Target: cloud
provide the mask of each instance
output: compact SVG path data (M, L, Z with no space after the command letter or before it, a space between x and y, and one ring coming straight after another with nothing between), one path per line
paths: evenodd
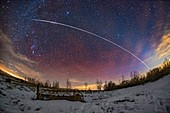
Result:
M170 59L170 24L169 22L170 18L170 14L169 14L164 21L167 21L165 22L166 24L162 27L161 28L162 23L161 25L162 22L159 22L158 27L159 27L159 31L157 32L160 32L163 28L163 32L164 32L161 38L160 43L156 46L155 47L155 51L152 53L151 53L149 58L145 59L146 63L151 67L159 66L164 60L166 58Z
M165 34L167 35L163 35L161 41L158 45L155 50L151 55L149 58L145 59L145 61L149 67L153 67L151 68L158 66L163 62L165 58L168 58L169 60L170 56L170 34Z
M4 72L9 74L10 75L20 79L24 80L26 80L14 71L10 69L3 64L0 64L0 70Z
M0 31L0 68L1 70L6 72L10 74L11 75L16 77L17 75L18 79L20 77L32 77L37 79L42 80L42 74L39 73L38 70L36 70L37 63L34 61L29 59L25 56L18 53L14 50L12 42L2 31L1 29Z
M0 52L1 54L0 58L6 60L4 59L10 58L20 61L26 61L27 63L31 63L32 64L37 63L29 59L25 56L15 52L13 48L11 40L1 31L3 30L0 30Z
M70 80L69 78L70 82L76 83L80 83L84 82L80 80L75 78L71 78Z
M168 56L169 54L170 56L170 34L166 34L168 35L164 35L161 40L161 43L159 44L157 50L156 48L156 52L158 59L164 58Z
M145 59L145 61L147 64L148 65L151 67L155 67L160 65L164 60L166 58L170 59L170 25L168 22L164 27L164 33L161 39L159 44L156 46L155 51L151 54L149 58ZM168 18L170 19L170 14Z
M26 76L28 76L28 75L41 81L42 81L41 75L42 76L38 71L36 71L25 65L20 63L16 63L15 66L15 68Z
M167 18L167 23L164 27L164 35L162 37L161 41L156 50L156 54L158 58L158 59L170 57L170 22L169 24L170 15L168 15Z

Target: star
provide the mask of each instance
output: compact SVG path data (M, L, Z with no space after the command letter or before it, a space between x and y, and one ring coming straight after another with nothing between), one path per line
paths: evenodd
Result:
M109 80L118 80L121 75L129 76L129 71L139 71L143 73L147 71L146 67L132 55L111 43L95 36L76 29L68 28L69 25L75 27L91 32L115 43L126 49L135 55L152 68L160 64L160 60L164 58L156 59L156 55L159 49L160 45L164 45L163 37L165 37L165 33L169 34L169 24L166 20L170 20L169 6L169 2L165 1L158 2L152 1L131 1L133 0L122 1L110 0L112 1L96 0L80 1L68 0L64 1L60 0L56 2L52 0L34 1L24 1L18 2L13 0L9 2L7 1L2 2L0 9L1 18L0 19L0 29L2 29L4 36L6 36L8 41L0 40L0 45L3 45L1 51L4 55L0 55L1 63L11 61L14 65L21 63L22 67L14 67L12 69L21 72L17 69L25 67L27 69L31 69L25 65L28 62L33 62L32 65L34 69L28 70L32 73L36 73L41 72L37 75L44 80L50 79L51 81L56 80L61 81L61 85L64 86L66 78L71 78L84 79L81 81L92 81L88 84L95 84L92 82L99 78ZM61 25L35 21L32 19L41 19L61 23ZM5 55L9 56L10 51L13 50L11 57L16 55L16 58L5 57ZM26 72L22 75L33 76L27 72ZM150 60L152 56L155 62ZM23 63L14 60L18 59ZM66 24L67 26L62 26L62 24Z
M66 11L66 15L69 15L71 13L68 11Z

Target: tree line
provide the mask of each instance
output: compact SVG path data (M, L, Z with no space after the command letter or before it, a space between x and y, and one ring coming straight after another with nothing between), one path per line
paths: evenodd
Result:
M52 83L48 80L44 81L46 82L41 82L41 81L34 79L36 78L29 77L25 77L25 81L32 84L39 84L39 86L44 87L50 87L55 88L59 88L59 81L53 81Z
M46 82L41 82L37 80L34 78L29 77L25 77L25 81L32 84L40 84L38 85L42 87L46 87L57 88L55 89L60 88L59 83L59 81L53 81L52 83L48 80L44 81ZM71 82L68 78L66 81L66 87L67 89L71 89Z
M131 79L129 80L124 80L122 76L122 80L123 79L121 83L117 85L114 82L110 81L107 83L106 81L103 87L103 89L107 91L123 88L125 88L138 85L142 85L149 82L153 82L169 74L170 74L170 59L165 59L165 60L162 64L162 65L158 67L148 71L146 74L147 75L142 76L141 77L139 73L135 71L131 71L130 73Z

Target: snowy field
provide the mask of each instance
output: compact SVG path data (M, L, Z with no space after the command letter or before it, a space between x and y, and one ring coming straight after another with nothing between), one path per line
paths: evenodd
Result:
M73 102L65 100L50 100L46 101L38 100L34 100L36 92L25 86L13 84L5 83L5 82L2 78L2 76L0 76L0 113L35 113L170 113L170 75L167 76L155 82L129 88L122 89L113 91L104 92L89 94L84 94L84 96L86 103L78 102Z

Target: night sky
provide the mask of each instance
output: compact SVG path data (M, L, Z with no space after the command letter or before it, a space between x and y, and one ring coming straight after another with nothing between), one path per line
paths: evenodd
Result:
M36 0L32 1L26 0L11 0L1 0L0 11L0 69L18 76L25 77L33 77L39 80L44 81L48 80L53 81L60 81L60 86L65 87L66 85L66 79L69 78L73 87L83 85L85 81L90 84L94 84L97 78L102 80L104 82L105 80L109 81L111 80L117 82L123 74L127 80L130 76L130 71L137 71L142 74L149 70L147 66L151 69L161 64L165 58L170 58L170 2L164 0L160 1L156 0L82 0ZM105 38L121 46L139 58L139 60L132 55L117 46L95 36L69 27L43 22L32 20L34 19L38 19L61 23L77 27ZM141 62L142 60L146 65Z

